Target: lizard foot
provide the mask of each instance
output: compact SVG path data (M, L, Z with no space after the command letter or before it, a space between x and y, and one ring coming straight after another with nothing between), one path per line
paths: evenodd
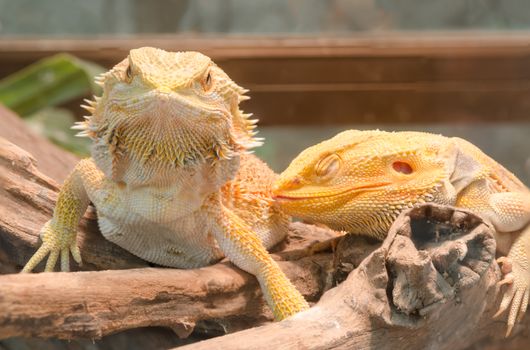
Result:
M305 299L291 282L283 273L275 263L267 268L266 272L258 276L265 297L273 312L275 320L279 321L294 315L309 308L309 305Z
M498 311L493 317L497 317L509 308L508 325L506 336L507 338L511 333L516 321L520 321L525 313L529 302L530 292L530 276L528 271L520 266L517 262L507 257L501 257L496 261L501 264L501 270L504 275L503 281L498 282L499 286L506 285L508 286L504 294Z
M288 292L287 296L279 300L276 300L275 304L273 308L273 312L275 319L279 321L306 310L310 308L307 302L303 297L297 290L293 288L293 289Z
M52 227L51 221L48 221L41 230L40 236L42 240L42 244L26 264L21 272L24 273L31 272L45 257L49 255L44 272L49 272L53 271L60 254L61 262L61 271L69 271L70 267L69 254L71 253L74 259L78 264L82 263L80 252L76 242L76 234L63 230Z

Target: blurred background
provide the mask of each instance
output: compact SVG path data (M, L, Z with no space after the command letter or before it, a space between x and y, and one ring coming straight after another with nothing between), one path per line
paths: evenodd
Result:
M260 119L259 130L267 142L256 152L279 173L303 149L347 129L420 130L467 138L530 185L530 0L260 0L112 0L0 0L0 137L13 137L12 122L7 122L10 109L35 131L78 156L88 155L88 140L74 137L70 126L85 114L80 106L82 99L101 93L93 83L93 76L111 67L125 57L131 48L153 46L172 51L197 50L207 54L240 85L249 89L252 99L242 104L242 109ZM167 348L178 343L172 331L159 329L151 336L128 331L106 337L102 341L76 340L72 342L10 339L0 341L0 349L99 349L130 348L132 338L138 348ZM472 349L499 349L485 341Z
M306 147L346 129L424 130L467 138L530 184L530 34L530 2L526 0L405 0L401 1L379 0L265 0L259 1L231 0L170 0L148 1L136 0L92 1L52 0L0 0L0 102L19 114L36 130L62 146L80 155L87 153L87 140L73 138L68 126L84 115L79 106L83 98L98 92L91 82L93 75L120 61L131 48L148 45L170 50L198 50L210 56L239 84L250 89L251 100L243 104L243 109L259 118L261 134L267 141L257 153L277 171L284 169L292 158Z

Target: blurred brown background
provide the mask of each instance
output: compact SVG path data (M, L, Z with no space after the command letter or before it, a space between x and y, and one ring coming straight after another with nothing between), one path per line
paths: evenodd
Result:
M241 0L168 0L162 1L116 0L70 1L0 0L0 78L42 58L58 52L67 52L108 67L122 59L130 48L149 45L171 50L198 50L210 55L237 83L251 90L252 99L242 106L261 120L261 133L268 141L258 152L279 172L303 148L347 128L416 129L468 138L520 176L525 182L530 183L530 98L530 2L524 0L512 1L479 0L457 1L408 0L404 1L346 0L325 1L313 0L271 0L256 2ZM66 104L80 117L79 99Z
M260 132L267 142L256 152L277 171L284 169L292 158L306 147L348 128L430 131L469 139L530 185L530 1L526 0L271 0L112 0L0 0L0 79L44 57L63 52L109 67L123 59L132 47L153 46L169 50L197 50L209 55L240 85L250 89L251 100L244 103L243 109L260 119ZM97 349L122 348L134 330L107 337L106 342L89 340L72 342L10 339L0 342L0 349L38 348ZM138 348L175 345L175 337L169 330L158 330L161 334L138 343ZM81 98L67 102L64 106L81 119ZM476 350L489 344L476 344ZM511 348L518 348L516 339Z

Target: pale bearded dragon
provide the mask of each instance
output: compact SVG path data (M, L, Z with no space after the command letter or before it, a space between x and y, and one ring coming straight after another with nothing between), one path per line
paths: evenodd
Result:
M91 157L80 161L62 186L52 219L45 224L41 232L42 245L22 270L28 273L49 254L45 271L52 271L60 256L62 271L68 271L70 254L81 264L81 255L76 240L77 225L91 201L97 210L99 227L104 237L145 260L161 265L180 268L196 268L214 263L226 256L238 267L256 276L277 320L282 319L307 308L308 304L282 272L266 250L286 237L289 218L282 213L271 199L271 186L276 176L265 164L248 152L260 143L254 132L255 121L239 109L239 103L246 99L245 90L237 85L206 56L196 52L171 52L147 47L129 51L129 56L96 80L103 88L103 94L84 107L92 114L76 127L93 140Z
M499 283L508 285L500 305L497 315L509 308L507 336L510 334L517 318L525 313L529 301L530 287L530 191L519 179L472 144L460 138L452 138L421 132L405 132L361 131L351 130L343 132L328 140L304 150L280 176L275 185L275 197L288 214L314 222L323 223L334 229L372 236L379 239L383 239L392 223L402 211L419 203L429 202L466 208L480 215L496 228L497 251L504 256L499 259L505 278Z

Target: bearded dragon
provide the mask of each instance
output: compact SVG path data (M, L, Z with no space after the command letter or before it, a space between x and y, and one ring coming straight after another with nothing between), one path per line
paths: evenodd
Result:
M450 205L468 209L480 215L496 229L497 251L503 256L497 261L503 264L502 269L505 278L499 283L508 285L496 316L509 309L506 337L510 334L517 318L525 313L529 300L530 288L530 191L523 183L507 170L466 140L419 132L405 132L363 131L349 130L305 150L296 157L275 183L274 196L288 214L311 221L325 224L331 228L358 234L365 234L383 240L393 222L402 211L417 204L429 202Z
M176 268L196 268L215 263L226 256L237 266L257 277L265 297L277 320L282 319L308 308L308 304L283 273L267 251L286 236L289 219L271 199L271 188L276 175L267 165L250 153L250 149L261 144L254 131L256 121L239 109L240 102L247 99L246 90L237 85L209 57L197 52L168 52L155 48L145 47L131 50L127 58L95 80L103 89L102 96L89 101L84 107L92 114L77 125L81 135L92 138L91 158L81 160L63 184L52 217L41 229L42 244L25 266L22 272L29 272L48 256L45 271L52 271L60 256L61 271L69 271L70 254L77 263L81 263L81 254L76 241L77 226L90 202L96 207L99 229L105 238L149 262Z

